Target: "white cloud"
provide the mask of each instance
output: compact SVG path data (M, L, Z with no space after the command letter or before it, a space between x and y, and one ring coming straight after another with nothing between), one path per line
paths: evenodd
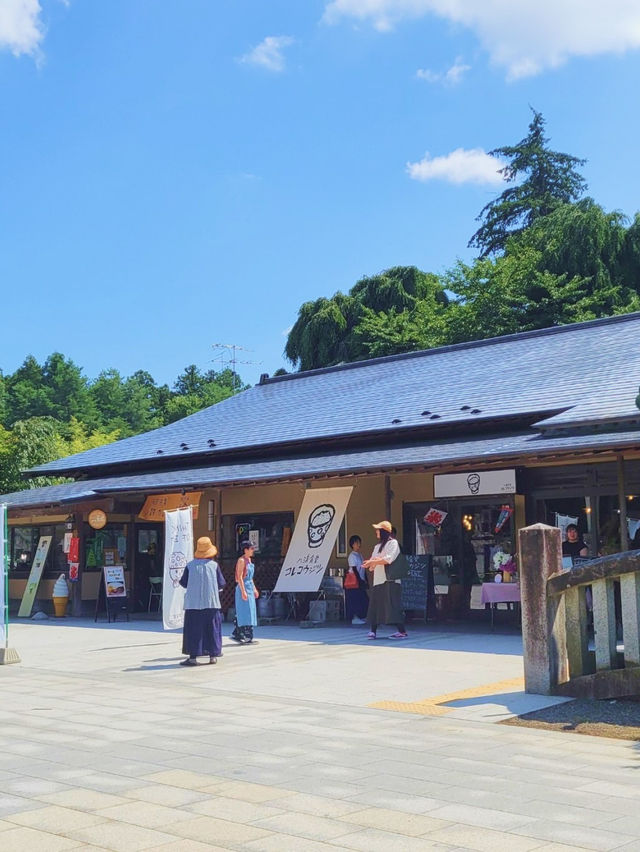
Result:
M500 185L503 181L503 177L497 172L504 164L498 158L490 156L481 148L466 150L461 147L443 156L431 157L427 152L421 161L413 163L407 163L407 171L411 179L423 182L431 180L441 180L458 185L468 183L483 185Z
M43 37L43 28L40 16L42 10L38 0L0 0L0 49L9 49L15 56L26 55L39 56L39 47Z
M450 68L444 72L435 72L428 69L418 69L415 76L430 83L442 83L448 86L454 86L460 83L465 73L471 69L471 66L464 64L459 56Z
M294 43L294 39L288 36L268 36L259 44L240 58L240 62L259 66L272 72L280 72L284 70L285 66L285 58L282 50Z
M380 31L390 30L400 21L433 15L469 28L474 32L496 66L505 67L509 79L531 76L545 69L558 67L574 56L586 57L606 53L622 53L640 48L640 3L635 0L542 0L429 0L327 0L323 19L328 23L335 23L344 18L370 22Z

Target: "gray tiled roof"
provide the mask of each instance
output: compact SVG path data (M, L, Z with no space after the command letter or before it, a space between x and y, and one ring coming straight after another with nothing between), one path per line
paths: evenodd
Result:
M407 467L464 464L469 468L482 464L515 462L520 458L535 456L542 458L589 450L623 449L640 446L640 430L615 433L574 435L569 437L540 435L532 432L488 435L467 440L423 442L409 445L396 445L361 451L328 452L322 455L308 455L237 464L219 464L190 469L179 469L160 472L102 478L17 492L0 497L0 501L15 507L41 506L46 504L101 497L109 494L157 491L232 484L244 484L334 474L354 474Z
M273 379L168 426L38 467L39 472L76 471L153 459L187 459L208 454L224 454L240 448L259 448L284 443L375 432L389 433L389 440L402 440L402 433L418 426L437 426L539 412L541 428L586 423L593 419L622 420L640 417L634 402L640 380L640 313L624 316L335 367Z

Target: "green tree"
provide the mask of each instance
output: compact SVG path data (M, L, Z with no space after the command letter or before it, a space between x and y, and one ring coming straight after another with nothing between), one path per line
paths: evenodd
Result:
M23 478L21 471L40 465L65 455L65 443L59 432L59 425L52 417L34 417L26 420L16 421L10 431L0 426L0 490L4 493L50 484L60 480L44 477Z
M469 246L479 248L481 258L504 251L510 236L521 233L540 218L548 215L560 205L576 201L586 189L586 183L577 170L587 162L571 155L551 150L548 146L549 139L544 135L545 121L542 114L532 109L533 118L529 126L528 135L515 145L499 147L489 152L492 156L507 159L506 165L499 170L506 182L513 183L522 177L521 182L509 187L484 207L477 218L482 224L469 241Z
M346 295L338 292L330 299L324 298L302 304L297 320L288 336L285 353L289 361L302 371L420 347L422 341L439 340L438 325L440 316L446 308L448 300L444 289L437 276L423 272L415 267L393 267L377 275L365 277L359 280Z

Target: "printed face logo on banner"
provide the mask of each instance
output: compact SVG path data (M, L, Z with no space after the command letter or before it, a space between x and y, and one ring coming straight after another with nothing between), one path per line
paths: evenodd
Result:
M310 513L308 523L308 543L310 548L316 548L321 546L327 534L335 515L335 507L328 504L323 504L318 506Z
M181 551L178 551L171 553L169 564L169 573L175 589L179 586L179 581L187 564L186 556Z

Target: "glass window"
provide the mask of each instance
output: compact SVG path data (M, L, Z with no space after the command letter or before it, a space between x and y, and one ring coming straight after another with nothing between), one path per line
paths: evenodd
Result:
M84 524L85 538L85 561L84 570L91 571L98 571L105 565L108 559L112 561L110 554L117 555L120 564L126 564L127 546L127 525L114 523L106 525L102 530L93 530L88 524ZM105 550L110 551L109 557L105 557Z
M242 540L250 540L256 545L255 553L263 559L275 559L279 560L283 558L290 542L293 523L293 513L270 513L268 514L242 515L227 515L222 518L223 531L222 554L223 558L233 558L238 556Z

